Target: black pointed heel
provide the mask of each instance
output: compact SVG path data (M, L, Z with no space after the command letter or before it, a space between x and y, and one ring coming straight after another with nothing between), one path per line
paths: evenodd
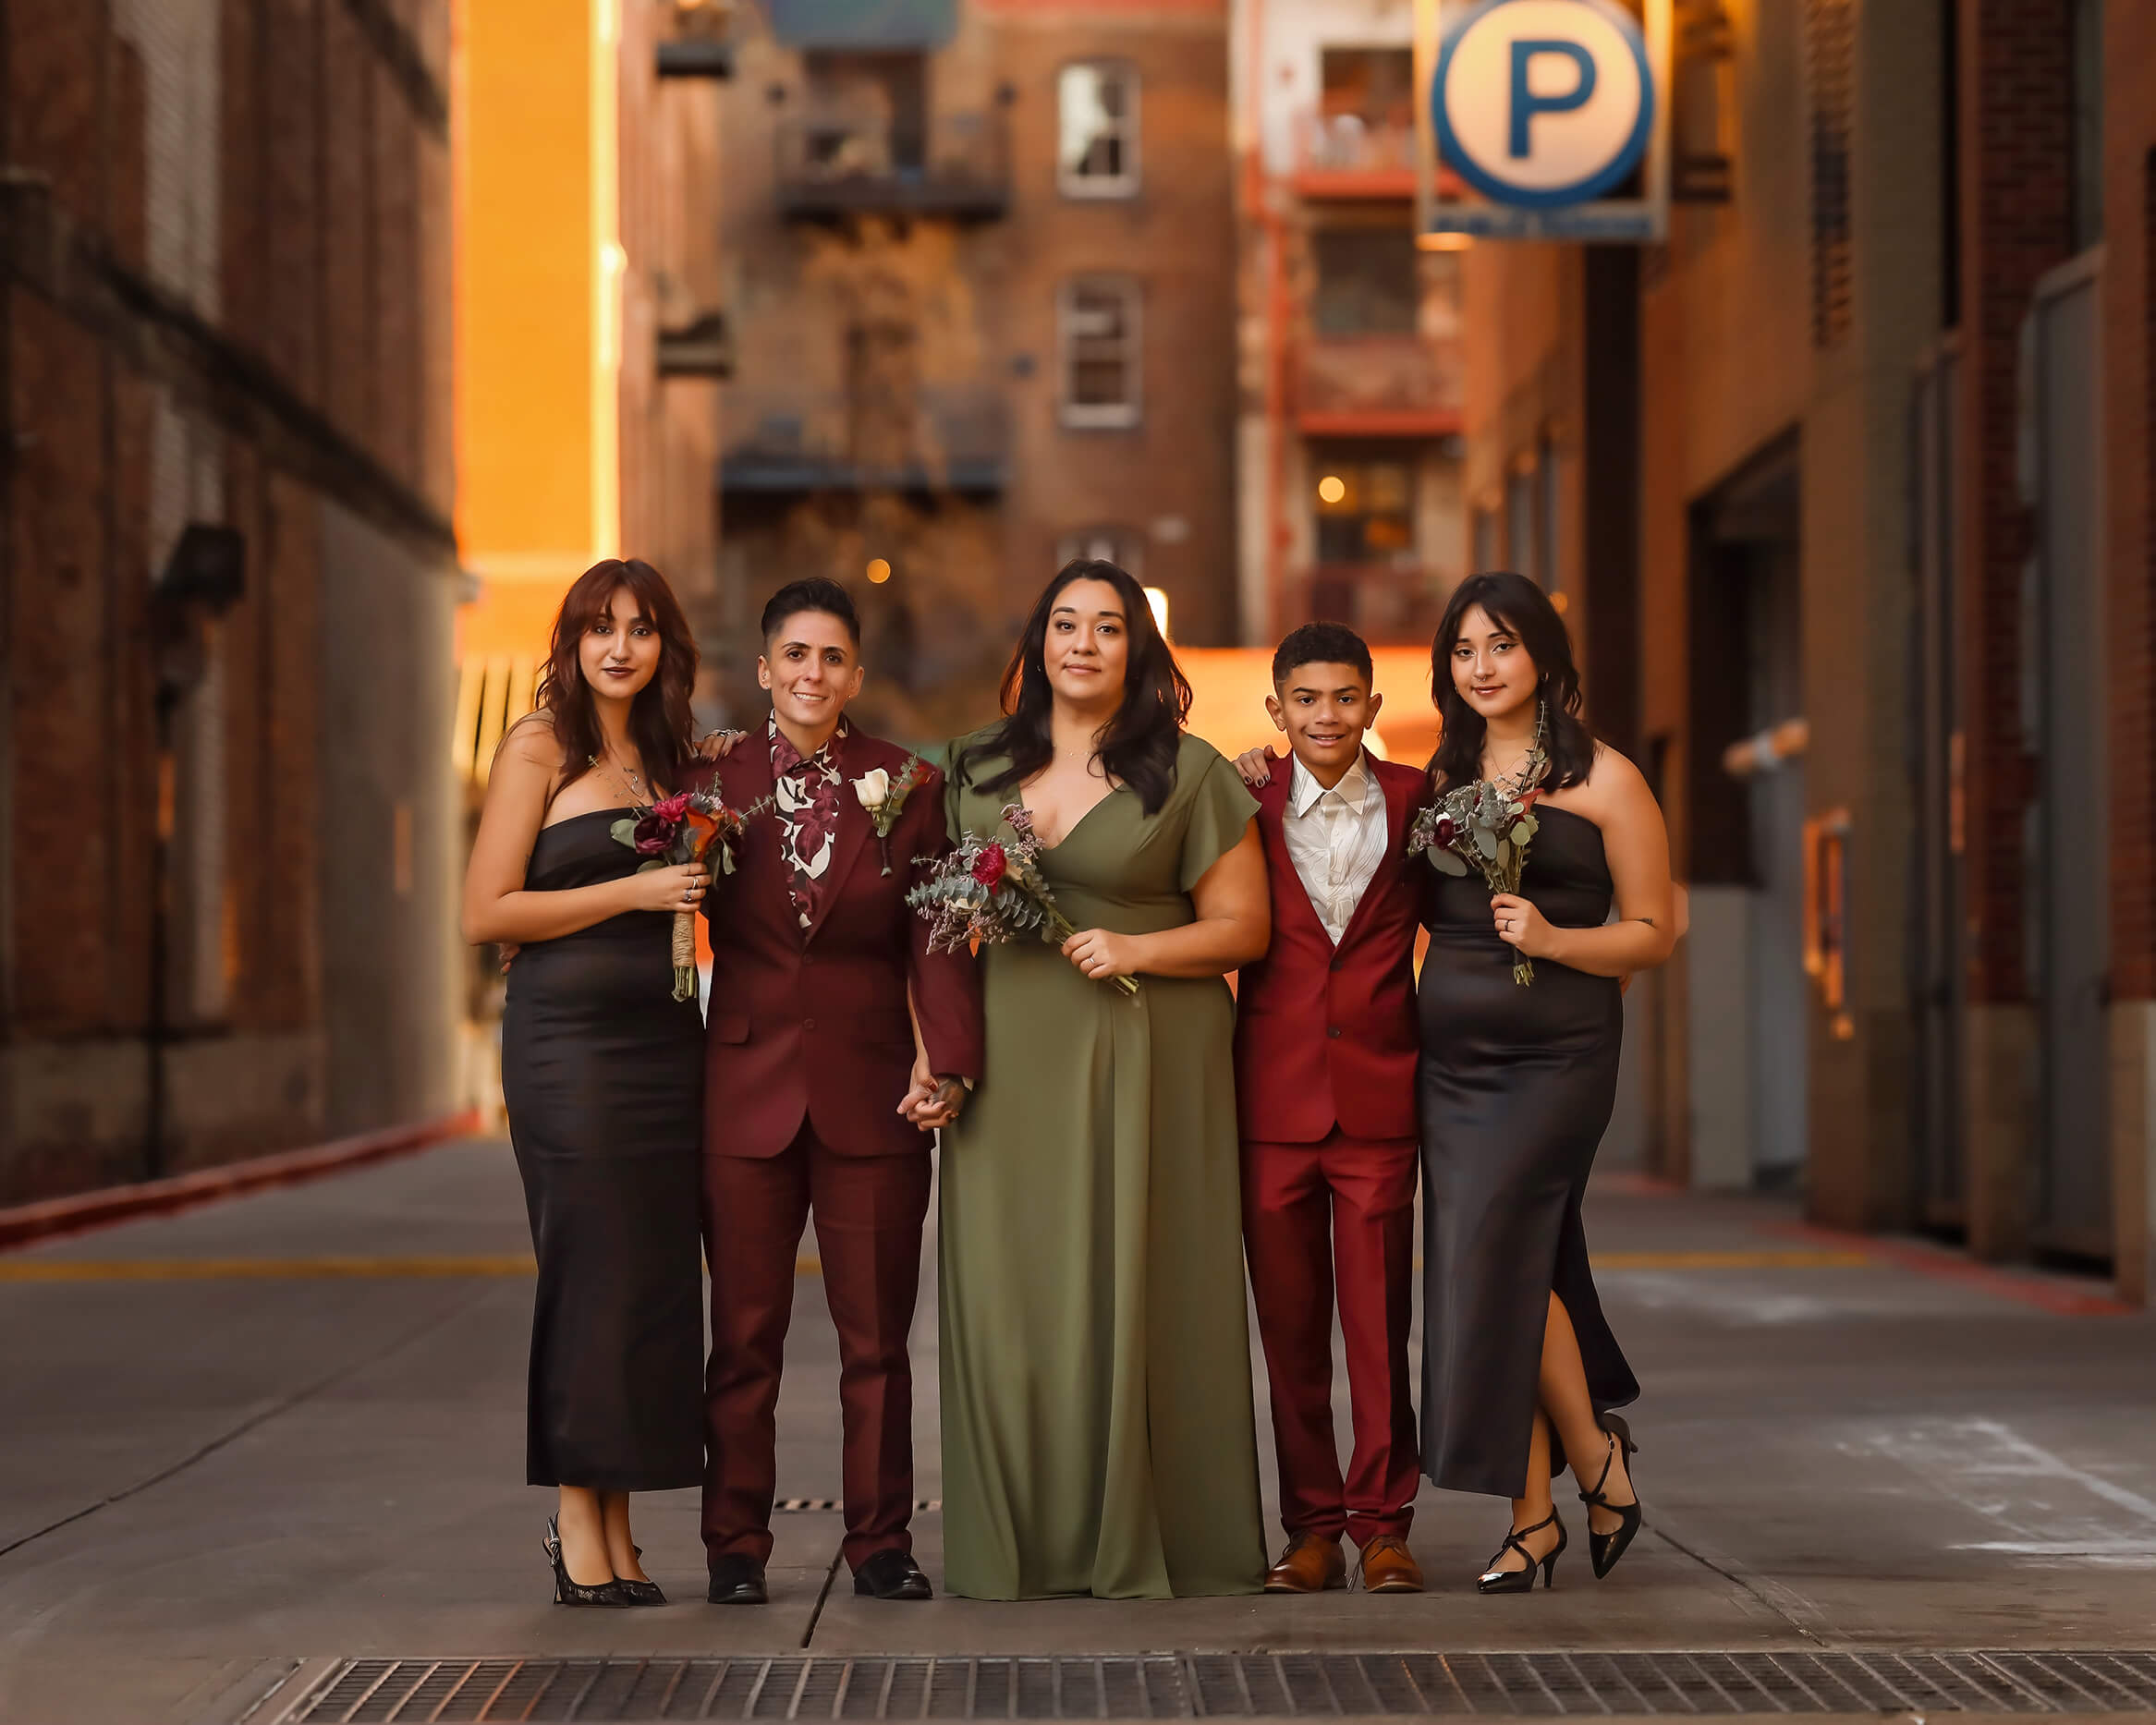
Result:
M670 1603L658 1585L647 1579L640 1580L626 1577L616 1577L615 1585L622 1590L629 1604L639 1607L663 1607ZM642 1547L631 1545L633 1553L639 1561L643 1553Z
M1509 1530L1504 1540L1475 1584L1480 1594L1503 1594L1532 1592L1539 1568L1546 1590L1553 1586L1553 1572L1558 1558L1567 1548L1569 1535L1554 1510L1549 1517L1527 1528ZM1525 1537L1554 1524L1558 1532L1558 1544L1544 1557L1537 1561L1524 1544ZM1524 1569L1502 1571L1496 1567L1507 1549L1517 1550L1528 1561Z
M1597 1533L1590 1522L1589 1543L1591 1568L1598 1580L1605 1577L1629 1547L1644 1522L1635 1481L1633 1485L1633 1502L1624 1505L1612 1504L1603 1492L1611 1469L1621 1451L1626 1459L1628 1477L1630 1473L1630 1457L1638 1452L1625 1420L1614 1414L1603 1415L1602 1425L1610 1439L1610 1450L1594 1488L1579 1492L1580 1500L1591 1510L1600 1507L1621 1515L1621 1526L1608 1533Z
M566 1606L609 1609L627 1609L635 1602L621 1591L621 1584L614 1578L602 1584L589 1585L576 1582L567 1574L558 1531L558 1516L549 1518L546 1534L542 1540L542 1549L553 1567L555 1584L554 1603Z

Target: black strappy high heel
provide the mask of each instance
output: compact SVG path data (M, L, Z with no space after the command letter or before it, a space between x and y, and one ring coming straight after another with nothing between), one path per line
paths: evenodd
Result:
M1567 1549L1568 1534L1554 1510L1549 1517L1527 1528L1510 1530L1484 1573L1477 1578L1477 1591L1481 1594L1501 1594L1533 1591L1537 1571L1541 1571L1545 1589L1553 1587L1553 1572L1557 1558ZM1554 1524L1558 1532L1557 1545L1544 1557L1537 1561L1524 1544L1525 1537ZM1517 1550L1528 1561L1522 1570L1500 1569L1495 1567L1507 1549Z
M605 1583L587 1585L574 1581L566 1571L558 1531L558 1515L549 1518L542 1547L554 1570L555 1584L554 1603L568 1606L611 1609L628 1609L633 1601L622 1592L618 1581L611 1578Z
M1603 1415L1602 1424L1611 1441L1603 1469L1593 1488L1579 1492L1580 1500L1591 1509L1605 1509L1621 1515L1621 1525L1610 1533L1597 1533L1590 1521L1589 1533L1590 1561L1595 1577L1602 1580L1614 1566L1642 1526L1642 1513L1635 1482L1632 1503L1625 1505L1611 1504L1603 1489L1620 1450L1626 1459L1628 1476L1630 1472L1630 1457L1638 1452L1624 1418L1612 1414Z
M647 1579L641 1580L627 1577L616 1577L615 1585L624 1595L630 1605L639 1607L663 1607L668 1604L668 1600L658 1585ZM632 1551L639 1561L643 1553L641 1546L632 1546Z

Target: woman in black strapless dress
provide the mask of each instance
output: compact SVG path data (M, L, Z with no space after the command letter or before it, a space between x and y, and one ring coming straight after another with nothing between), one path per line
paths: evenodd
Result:
M1542 591L1521 576L1473 576L1456 591L1433 644L1433 696L1442 711L1443 738L1432 770L1438 788L1485 778L1534 792L1537 821L1517 895L1491 896L1480 878L1432 871L1425 908L1431 941L1419 980L1421 1140L1425 1184L1424 1470L1439 1486L1514 1499L1512 1530L1477 1585L1484 1592L1520 1591L1550 1579L1567 1536L1552 1502L1552 1478L1570 1462L1589 1512L1594 1573L1606 1574L1638 1528L1640 1513L1628 1475L1629 1430L1610 1410L1633 1402L1639 1388L1599 1306L1579 1209L1590 1169L1614 1105L1622 1026L1620 977L1662 964L1675 941L1666 834L1653 797L1632 762L1596 744L1578 716L1578 680L1564 623ZM1514 962L1532 959L1532 983L1515 982Z
M536 712L510 731L495 761L467 881L464 921L469 941L513 945L503 1024L503 1092L539 1263L528 1404L528 1481L560 1490L545 1543L560 1604L619 1606L665 1603L640 1566L627 1511L630 1492L696 1487L702 1476L702 1293L700 1223L702 1026L696 1002L673 1000L672 912L700 904L707 876L693 866L638 871L641 858L610 832L680 781L694 752L688 698L698 659L680 610L659 573L641 562L606 562L581 576L563 601Z

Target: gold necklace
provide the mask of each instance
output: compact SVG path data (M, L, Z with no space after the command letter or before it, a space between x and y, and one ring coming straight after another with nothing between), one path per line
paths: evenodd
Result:
M628 793L630 806L641 808L650 808L656 799L646 788L639 775L633 771L617 765L609 752L603 759L598 754L588 756L588 766L596 769L603 765L615 777L617 784Z

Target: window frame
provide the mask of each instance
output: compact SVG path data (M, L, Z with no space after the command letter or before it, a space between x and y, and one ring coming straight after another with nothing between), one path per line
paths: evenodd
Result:
M1065 61L1056 71L1056 175L1059 192L1067 199L1090 200L1131 199L1139 194L1142 176L1142 79L1134 62L1113 56L1090 56ZM1063 142L1066 77L1079 69L1120 78L1126 88L1127 112L1119 123L1125 165L1123 173L1114 176L1084 174L1070 167L1063 159Z
M1102 523L1092 523L1058 534L1055 563L1058 568L1080 557L1090 557L1104 541L1111 553L1106 561L1114 562L1143 585L1146 534L1134 526Z
M1143 421L1143 288L1139 277L1133 274L1091 273L1067 277L1057 285L1056 336L1058 376L1058 419L1065 428L1078 430L1131 430ZM1078 296L1084 291L1113 288L1124 297L1127 387L1126 400L1115 403L1080 403L1073 398L1078 343L1082 338L1072 328Z

